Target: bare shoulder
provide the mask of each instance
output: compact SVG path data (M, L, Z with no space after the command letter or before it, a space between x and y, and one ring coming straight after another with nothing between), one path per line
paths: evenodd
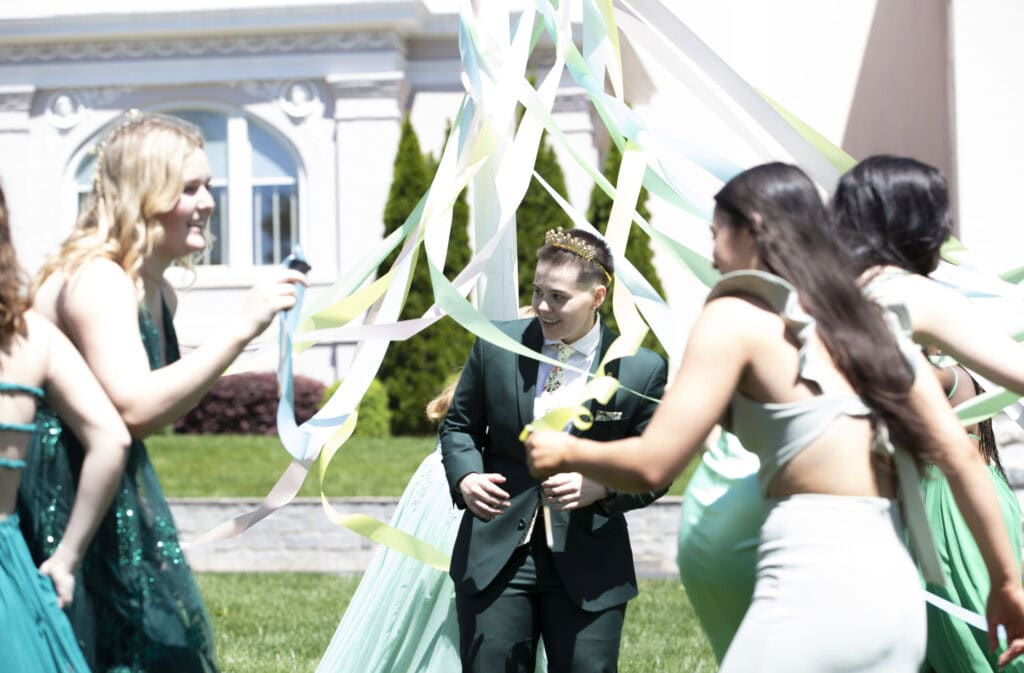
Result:
M18 362L18 369L28 373L30 378L36 379L45 369L45 365L54 339L62 336L58 328L45 317L35 310L31 309L24 313L25 329L23 335L18 336L11 345L10 352L12 359Z
M782 318L762 300L752 295L735 294L717 297L705 305L698 322L705 323L709 329L722 330L734 336L755 336L762 333L765 329L782 324Z
M970 313L969 302L957 291L929 278L914 274L901 279L902 284L901 288L903 301L909 310L914 326L915 333L929 333L937 329L941 329L950 321L962 320Z
M37 340L43 341L52 338L52 334L59 331L57 326L33 308L24 313L27 337L28 341Z
M92 310L100 303L110 307L112 302L121 302L132 308L136 303L136 292L134 284L122 267L114 262L104 258L97 258L87 262L70 277L66 281L58 303L61 310L57 313L64 319L64 310L73 313Z

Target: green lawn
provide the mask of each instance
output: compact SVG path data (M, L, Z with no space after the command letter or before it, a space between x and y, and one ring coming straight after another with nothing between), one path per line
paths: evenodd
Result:
M283 573L279 574L199 574L198 579L214 624L219 661L224 673L312 673L335 631L339 618L357 586L358 577ZM620 673L699 673L716 671L712 654L692 612L684 591L677 580L641 580L639 597L629 604L622 644Z
M147 440L147 446L167 497L261 497L269 491L290 460L277 437L240 435L172 435L156 435ZM436 437L399 437L388 439L351 439L336 455L328 469L325 491L331 497L366 496L399 496L421 460L435 448ZM300 496L319 496L318 466L314 466L301 491ZM697 461L693 461L683 476L674 483L670 494L681 495Z

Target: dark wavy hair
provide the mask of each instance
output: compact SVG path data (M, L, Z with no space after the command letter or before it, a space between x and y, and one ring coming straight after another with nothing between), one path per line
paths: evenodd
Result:
M25 292L26 280L17 259L11 236L8 210L4 193L0 187L0 341L5 343L14 335L24 330L24 313L31 307L31 301Z
M911 158L877 154L862 161L841 177L832 201L830 225L834 237L849 250L855 261L857 275L873 265L893 265L924 276L933 271L938 263L940 247L949 236L952 228L947 182L942 173L934 167Z
M723 225L749 229L756 241L759 267L784 279L794 286L806 311L816 320L818 333L838 368L873 412L874 418L883 420L894 440L920 457L927 449L927 441L919 419L908 411L907 397L915 376L913 368L905 359L878 305L866 299L856 285L850 259L821 226L827 211L813 182L797 167L780 163L770 163L747 170L732 179L715 196L716 210Z

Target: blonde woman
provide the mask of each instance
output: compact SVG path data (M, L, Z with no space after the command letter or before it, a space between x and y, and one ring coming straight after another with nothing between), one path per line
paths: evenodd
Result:
M240 316L229 328L182 359L172 321L176 305L175 291L162 275L171 264L202 251L207 244L207 224L215 204L209 190L210 166L198 129L175 118L140 114L118 125L100 146L93 187L73 232L39 273L36 308L72 340L115 405L133 437L127 468L112 506L84 560L79 594L69 617L94 671L132 671L189 673L215 670L212 633L200 594L184 558L163 492L141 439L179 418L200 399L247 343L267 327L277 312L295 303L295 283L305 282L297 271L275 270L269 282L249 292ZM38 443L31 449L19 506L27 541L36 559L50 555L66 530L66 503L79 483L82 445L65 418L45 413Z

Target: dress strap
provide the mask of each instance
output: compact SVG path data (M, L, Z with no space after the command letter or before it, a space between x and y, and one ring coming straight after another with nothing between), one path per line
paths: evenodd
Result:
M833 379L823 358L810 346L811 338L816 329L816 320L806 312L800 302L796 289L784 279L773 274L755 270L744 270L725 274L709 293L707 302L723 296L746 295L755 297L767 303L783 320L787 329L797 340L799 352L799 376L803 380L815 383L823 395L831 392L827 383Z
M918 468L914 459L908 451L892 444L888 430L884 422L878 421L872 450L878 453L891 456L896 468L900 499L904 521L910 537L910 545L926 582L945 587L946 582L926 513Z
M35 432L37 425L34 423L12 423L0 422L0 431L8 431L25 432L30 433Z
M0 392L21 392L30 394L40 398L44 397L44 392L40 387L31 386L15 383L0 381Z
M24 469L27 465L25 460L0 457L0 468L19 469Z
M947 394L947 399L952 400L954 396L957 391L959 383L959 375L957 367L953 367L952 370L954 379L953 384L950 390Z

